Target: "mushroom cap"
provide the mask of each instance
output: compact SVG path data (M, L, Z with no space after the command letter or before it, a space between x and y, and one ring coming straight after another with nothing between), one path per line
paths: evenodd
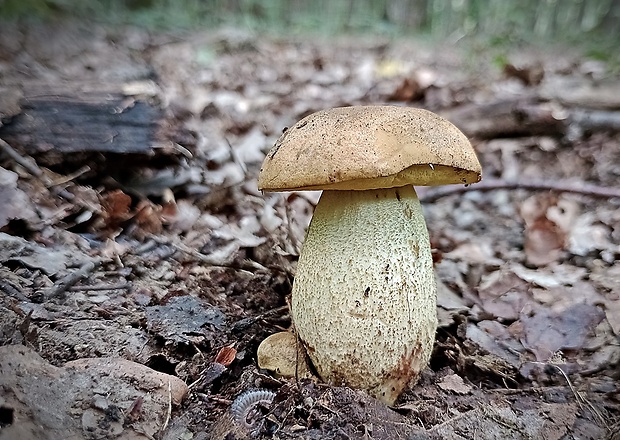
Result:
M327 109L309 115L284 132L267 155L263 163L258 180L259 189L267 191L311 190L362 190L417 185L465 184L478 182L481 178L481 166L469 141L459 129L447 120L427 110L394 106L355 106Z
M259 368L273 372L276 377L290 378L295 377L308 378L312 376L309 369L306 359L306 355L302 345L297 343L297 338L295 334L287 331L283 331L271 335L262 341L257 350L257 361Z

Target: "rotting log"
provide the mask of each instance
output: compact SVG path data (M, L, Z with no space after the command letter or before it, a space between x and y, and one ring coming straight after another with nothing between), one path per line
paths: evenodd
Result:
M562 107L555 103L541 101L537 98L517 98L486 103L473 103L438 112L439 114L452 122L469 137L480 139L490 139L529 136L544 136L577 138L587 131L598 130L616 132L620 131L620 111L606 110L595 110L571 107Z
M12 110L11 114L1 115L0 137L16 149L36 159L41 165L50 166L62 164L89 163L93 164L100 163L102 157L106 157L108 165L122 160L134 164L155 157L169 164L172 156L180 154L174 143L193 146L195 140L191 134L181 129L180 125L167 120L166 115L154 96L135 96L124 93L122 84L110 85L72 83L63 85L53 84L24 84L19 102L19 111Z
M565 132L564 121L556 118L553 107L549 104L539 103L536 99L528 98L520 98L509 100L502 100L484 104L474 103L439 112L439 114L453 123L469 137L481 139L491 139L505 137L513 137L539 135L554 136L562 136Z

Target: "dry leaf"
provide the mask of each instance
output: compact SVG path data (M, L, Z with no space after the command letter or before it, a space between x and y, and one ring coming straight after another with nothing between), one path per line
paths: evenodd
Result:
M130 208L132 202L131 197L120 190L116 190L110 192L104 193L101 198L101 204L106 228L115 229L123 222L127 221L131 217Z
M544 77L545 72L543 66L539 61L535 64L519 66L508 62L504 67L503 71L505 76L511 78L515 78L521 81L524 85L531 86L540 84Z
M482 282L479 289L479 296L482 302L482 306L486 312L498 318L512 321L518 319L521 311L526 304L531 301L531 296L529 284L513 273L503 270L489 274L485 277Z
M523 310L520 320L522 325L521 341L526 348L533 352L538 361L545 362L556 352L563 349L579 350L583 347L587 338L604 317L604 312L597 306L585 304L576 304L560 313L556 313L547 308L539 307L533 311Z
M233 362L236 356L237 352L235 348L230 346L227 346L220 349L214 360L214 362L218 363L227 367Z
M605 312L607 320L612 328L614 332L617 336L620 336L620 300L616 299L617 300L606 302L605 307Z
M462 395L470 393L472 389L472 386L465 384L462 378L455 374L451 374L442 378L441 382L438 383L438 386L445 391L451 391L457 394L462 394Z
M136 212L134 216L134 220L139 227L141 232L148 234L160 233L162 229L162 222L160 214L161 207L155 205L150 201L145 199L140 202L136 208Z

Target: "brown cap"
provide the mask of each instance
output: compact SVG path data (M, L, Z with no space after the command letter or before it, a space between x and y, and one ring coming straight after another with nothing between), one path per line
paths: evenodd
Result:
M463 133L450 122L431 112L420 109L392 106L355 106L327 109L309 115L284 132L264 160L258 179L259 189L269 191L308 190L362 190L395 187L410 185L434 185L475 183L481 180L481 166L471 145Z

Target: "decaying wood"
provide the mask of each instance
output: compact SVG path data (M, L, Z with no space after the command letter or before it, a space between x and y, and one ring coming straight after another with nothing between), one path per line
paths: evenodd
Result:
M620 84L612 78L602 81L585 80L581 78L572 77L562 78L555 77L553 81L547 81L540 92L543 99L557 102L567 107L583 108L595 110L602 110L607 111L620 110Z
M468 104L441 112L439 113L459 127L468 137L479 139L494 139L499 138L542 135L547 136L561 137L568 136L572 138L581 136L586 131L597 130L620 131L620 111L606 110L594 110L577 107L562 108L556 103L541 101L537 98L520 98L498 101L482 104L478 103Z
M28 94L21 99L21 112L0 128L0 137L12 144L22 146L30 155L52 150L63 153L90 151L121 153L147 153L151 150L162 114L161 110L145 102L126 96L121 92L101 92L97 91L65 93L59 93L51 86L46 93Z
M575 109L569 112L568 135L570 139L578 139L587 131L603 130L616 132L620 131L620 111L607 111L597 110Z
M502 137L512 137L538 135L555 136L561 136L565 133L564 122L554 115L554 108L546 103L541 103L535 98L522 98L511 100L502 100L484 104L475 103L440 112L442 116L451 121L469 137L480 139L492 139Z
M97 268L101 261L89 261L81 266L79 269L70 273L56 283L53 287L49 289L44 298L48 300L58 297L62 297L68 289L76 284L77 282L86 277Z

